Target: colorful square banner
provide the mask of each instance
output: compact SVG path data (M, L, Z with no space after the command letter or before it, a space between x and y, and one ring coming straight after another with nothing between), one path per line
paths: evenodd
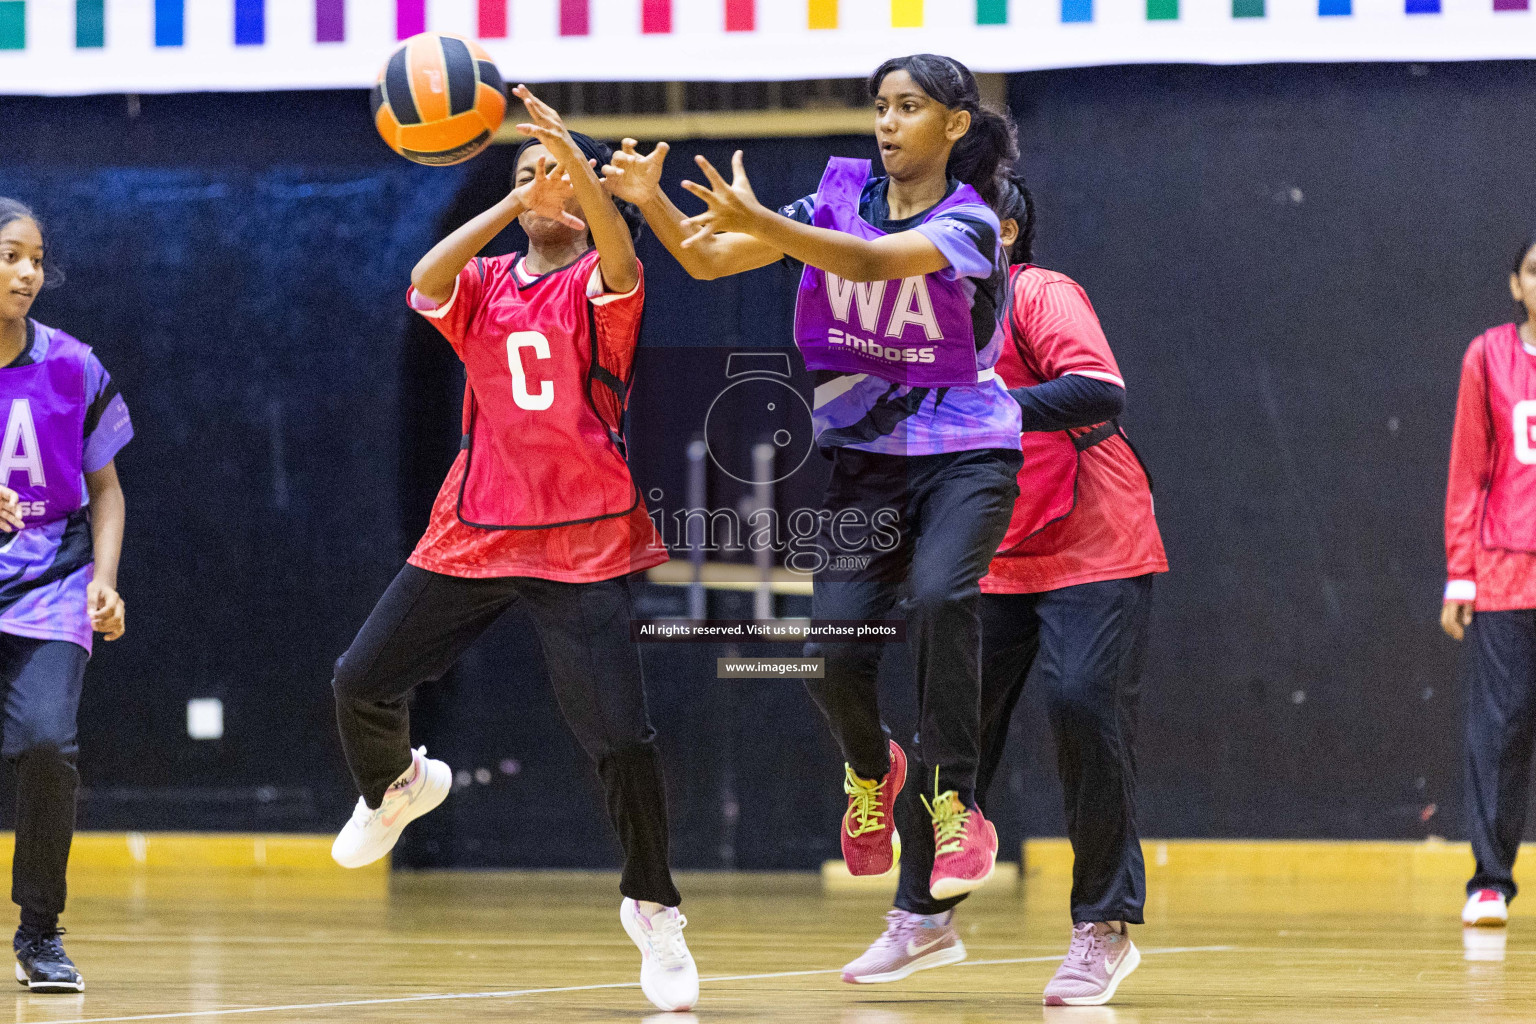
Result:
M317 43L330 43L345 42L346 37L345 26L345 0L316 0L315 9L315 38Z
M76 0L75 47L82 49L96 49L105 47L105 21L104 0Z

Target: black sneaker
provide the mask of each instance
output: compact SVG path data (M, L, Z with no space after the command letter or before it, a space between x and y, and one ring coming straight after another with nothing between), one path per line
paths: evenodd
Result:
M84 991L84 980L63 948L61 937L65 930L61 928L41 933L31 932L18 928L13 942L16 959L16 980L34 992L49 993L76 993Z

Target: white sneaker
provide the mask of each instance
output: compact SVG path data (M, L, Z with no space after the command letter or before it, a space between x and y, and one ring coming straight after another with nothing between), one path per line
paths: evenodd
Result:
M332 858L343 867L356 868L375 862L390 852L407 824L436 808L451 790L453 775L446 763L426 757L426 747L413 751L414 779L408 784L391 786L378 809L370 809L360 796L351 818L338 835L332 846Z
M1506 925L1508 920L1507 902L1503 894L1494 889L1482 889L1474 892L1469 896L1462 912L1463 925L1481 927L1501 927Z
M677 908L669 908L649 918L640 909L636 901L626 898L621 906L621 921L626 931L643 954L640 981L643 993L658 1008L665 1011L683 1011L691 1009L698 1002L699 986L697 968L682 934L687 921Z

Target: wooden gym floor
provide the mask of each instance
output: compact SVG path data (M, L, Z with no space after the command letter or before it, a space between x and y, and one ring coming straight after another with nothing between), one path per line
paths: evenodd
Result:
M1339 878L1219 877L1153 871L1147 925L1132 932L1145 958L1111 1007L1044 1009L1038 995L1065 949L1067 880L1058 872L1035 872L1022 884L996 886L976 895L960 912L971 961L887 985L845 986L836 972L879 932L888 896L880 891L829 892L815 875L684 875L680 881L690 922L687 933L705 982L696 1015L658 1015L659 1021L905 1024L1240 1022L1472 1021L1507 1022L1536 1020L1536 916L1517 903L1506 949L1493 948L1494 932L1470 954L1463 946L1458 887L1388 876ZM616 876L559 873L350 875L155 871L73 874L67 943L88 982L83 996L41 996L13 989L16 1022L144 1021L373 1022L641 1021L654 1013L637 988L638 955L618 925Z

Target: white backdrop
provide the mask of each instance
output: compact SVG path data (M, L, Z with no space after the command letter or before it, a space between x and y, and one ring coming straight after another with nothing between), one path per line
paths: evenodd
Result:
M558 31L559 0L509 0L511 36L484 41L509 81L596 80L779 80L863 75L888 56L923 50L948 53L980 71L1002 72L1085 65L1157 62L1245 63L1278 61L1536 59L1536 15L1529 10L1494 12L1494 0L1445 0L1440 14L1407 15L1402 0L1356 0L1348 17L1319 17L1316 0L1268 0L1267 17L1234 19L1230 0L1182 0L1178 21L1147 21L1145 0L1095 0L1093 22L1062 24L1060 0L1011 0L1009 25L977 27L975 0L926 0L922 28L891 28L891 0L840 0L840 27L813 31L807 27L807 0L757 0L756 31L726 33L723 0L674 0L672 34L640 34L640 0L591 0L591 35L561 38ZM185 0L185 43L179 47L155 47L153 0L106 0L106 45L98 49L75 49L75 0L26 0L26 46L0 52L0 94L59 94L369 86L396 39L395 0L347 0L345 42L315 43L315 0L266 0L266 39L264 45L234 45L234 0ZM476 36L476 0L427 0L427 28Z

